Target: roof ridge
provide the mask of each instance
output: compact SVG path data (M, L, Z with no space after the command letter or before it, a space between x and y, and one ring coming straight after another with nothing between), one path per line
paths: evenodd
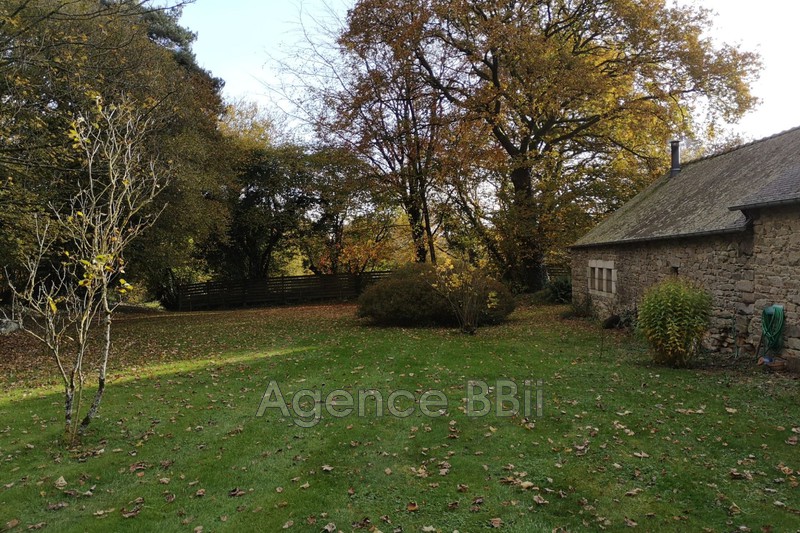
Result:
M692 164L701 162L732 153L739 150L767 141L772 140L778 137L792 133L796 131L800 130L800 126L795 126L768 136L750 141L737 146L726 149L683 163L682 166L687 166Z

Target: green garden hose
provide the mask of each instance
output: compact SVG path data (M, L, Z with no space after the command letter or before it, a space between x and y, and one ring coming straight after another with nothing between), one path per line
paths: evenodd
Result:
M783 306L777 305L766 307L762 313L762 336L760 346L764 346L764 358L771 351L776 355L782 347L783 337L783 332L785 319Z

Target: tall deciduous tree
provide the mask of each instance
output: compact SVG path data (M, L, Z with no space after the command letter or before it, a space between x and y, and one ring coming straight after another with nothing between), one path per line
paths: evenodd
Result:
M392 249L391 240L395 219L395 210L383 194L374 187L365 185L374 175L373 169L356 154L346 149L336 148L319 148L312 153L309 160L314 177L313 182L316 205L306 213L298 242L299 248L303 254L306 268L317 274L360 273L379 266L388 259Z
M443 97L424 83L415 64L394 56L391 49L380 43L349 41L345 35L341 41L351 71L344 84L330 99L332 120L322 121L318 125L325 134L359 154L374 168L374 187L391 194L407 216L417 262L437 262L432 219L432 199L438 175L438 159L445 143L447 104Z
M293 87L283 93L294 101L325 145L341 147L359 156L373 171L363 185L391 199L405 214L412 242L414 260L418 262L437 261L435 207L440 168L439 159L445 146L453 108L439 92L425 83L419 65L409 55L398 55L386 42L361 38L337 27L315 41L309 37L308 47L285 70L298 81L303 90L298 93Z
M316 203L313 181L314 175L306 151L298 146L277 146L245 147L236 169L236 184L230 189L231 221L227 237L218 242L211 254L213 262L230 277L245 279L264 279L278 270L277 257L297 235L305 215Z
M651 168L670 135L693 132L704 114L712 124L717 120L734 121L755 104L748 85L757 71L757 57L732 46L718 44L703 35L711 27L708 10L677 5L668 6L664 0L415 0L399 2L360 0L348 15L348 34L362 42L379 42L392 47L395 57L412 58L423 72L426 83L463 112L466 119L485 122L496 145L507 156L502 170L507 177L508 204L505 219L498 223L507 275L533 289L542 284L541 266L546 247L543 234L550 231L546 220L555 200L567 201L572 193L586 200L603 187L595 183L621 179L618 173Z

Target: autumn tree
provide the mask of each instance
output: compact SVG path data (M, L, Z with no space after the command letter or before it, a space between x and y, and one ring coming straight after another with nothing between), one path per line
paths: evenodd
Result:
M758 68L757 56L704 37L711 24L708 10L680 5L669 6L662 0L639 2L625 0L414 0L398 3L381 0L360 0L348 14L348 34L360 41L381 43L392 48L394 57L413 58L427 84L463 112L465 119L484 122L496 147L506 155L498 170L506 176L508 201L505 216L496 223L507 277L534 290L542 283L542 263L547 244L549 210L569 202L588 202L615 179L622 185L636 173L659 166L657 160L670 135L690 134L704 122L734 121L755 104L748 86ZM641 184L630 183L635 191Z
M396 54L392 47L381 41L362 38L335 24L320 33L306 32L307 41L285 69L287 76L298 83L283 88L282 95L293 102L323 144L342 148L359 156L363 162L372 168L372 174L362 184L390 200L404 212L412 242L414 260L418 262L437 261L435 204L440 200L437 187L440 169L439 158L446 145L448 126L452 121L453 108L440 93L425 83L419 66L410 56Z
M363 184L374 177L373 169L349 149L323 147L314 150L310 155L315 201L314 207L306 212L297 244L303 255L305 267L316 274L359 273L378 267L388 260L393 250L391 239L395 225L395 211L385 193Z

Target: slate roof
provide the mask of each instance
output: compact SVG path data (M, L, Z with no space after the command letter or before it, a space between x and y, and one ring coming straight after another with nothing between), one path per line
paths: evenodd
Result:
M735 232L745 230L749 222L743 210L800 202L800 127L733 149L685 164L677 177L663 176L624 205L573 245L575 248Z

